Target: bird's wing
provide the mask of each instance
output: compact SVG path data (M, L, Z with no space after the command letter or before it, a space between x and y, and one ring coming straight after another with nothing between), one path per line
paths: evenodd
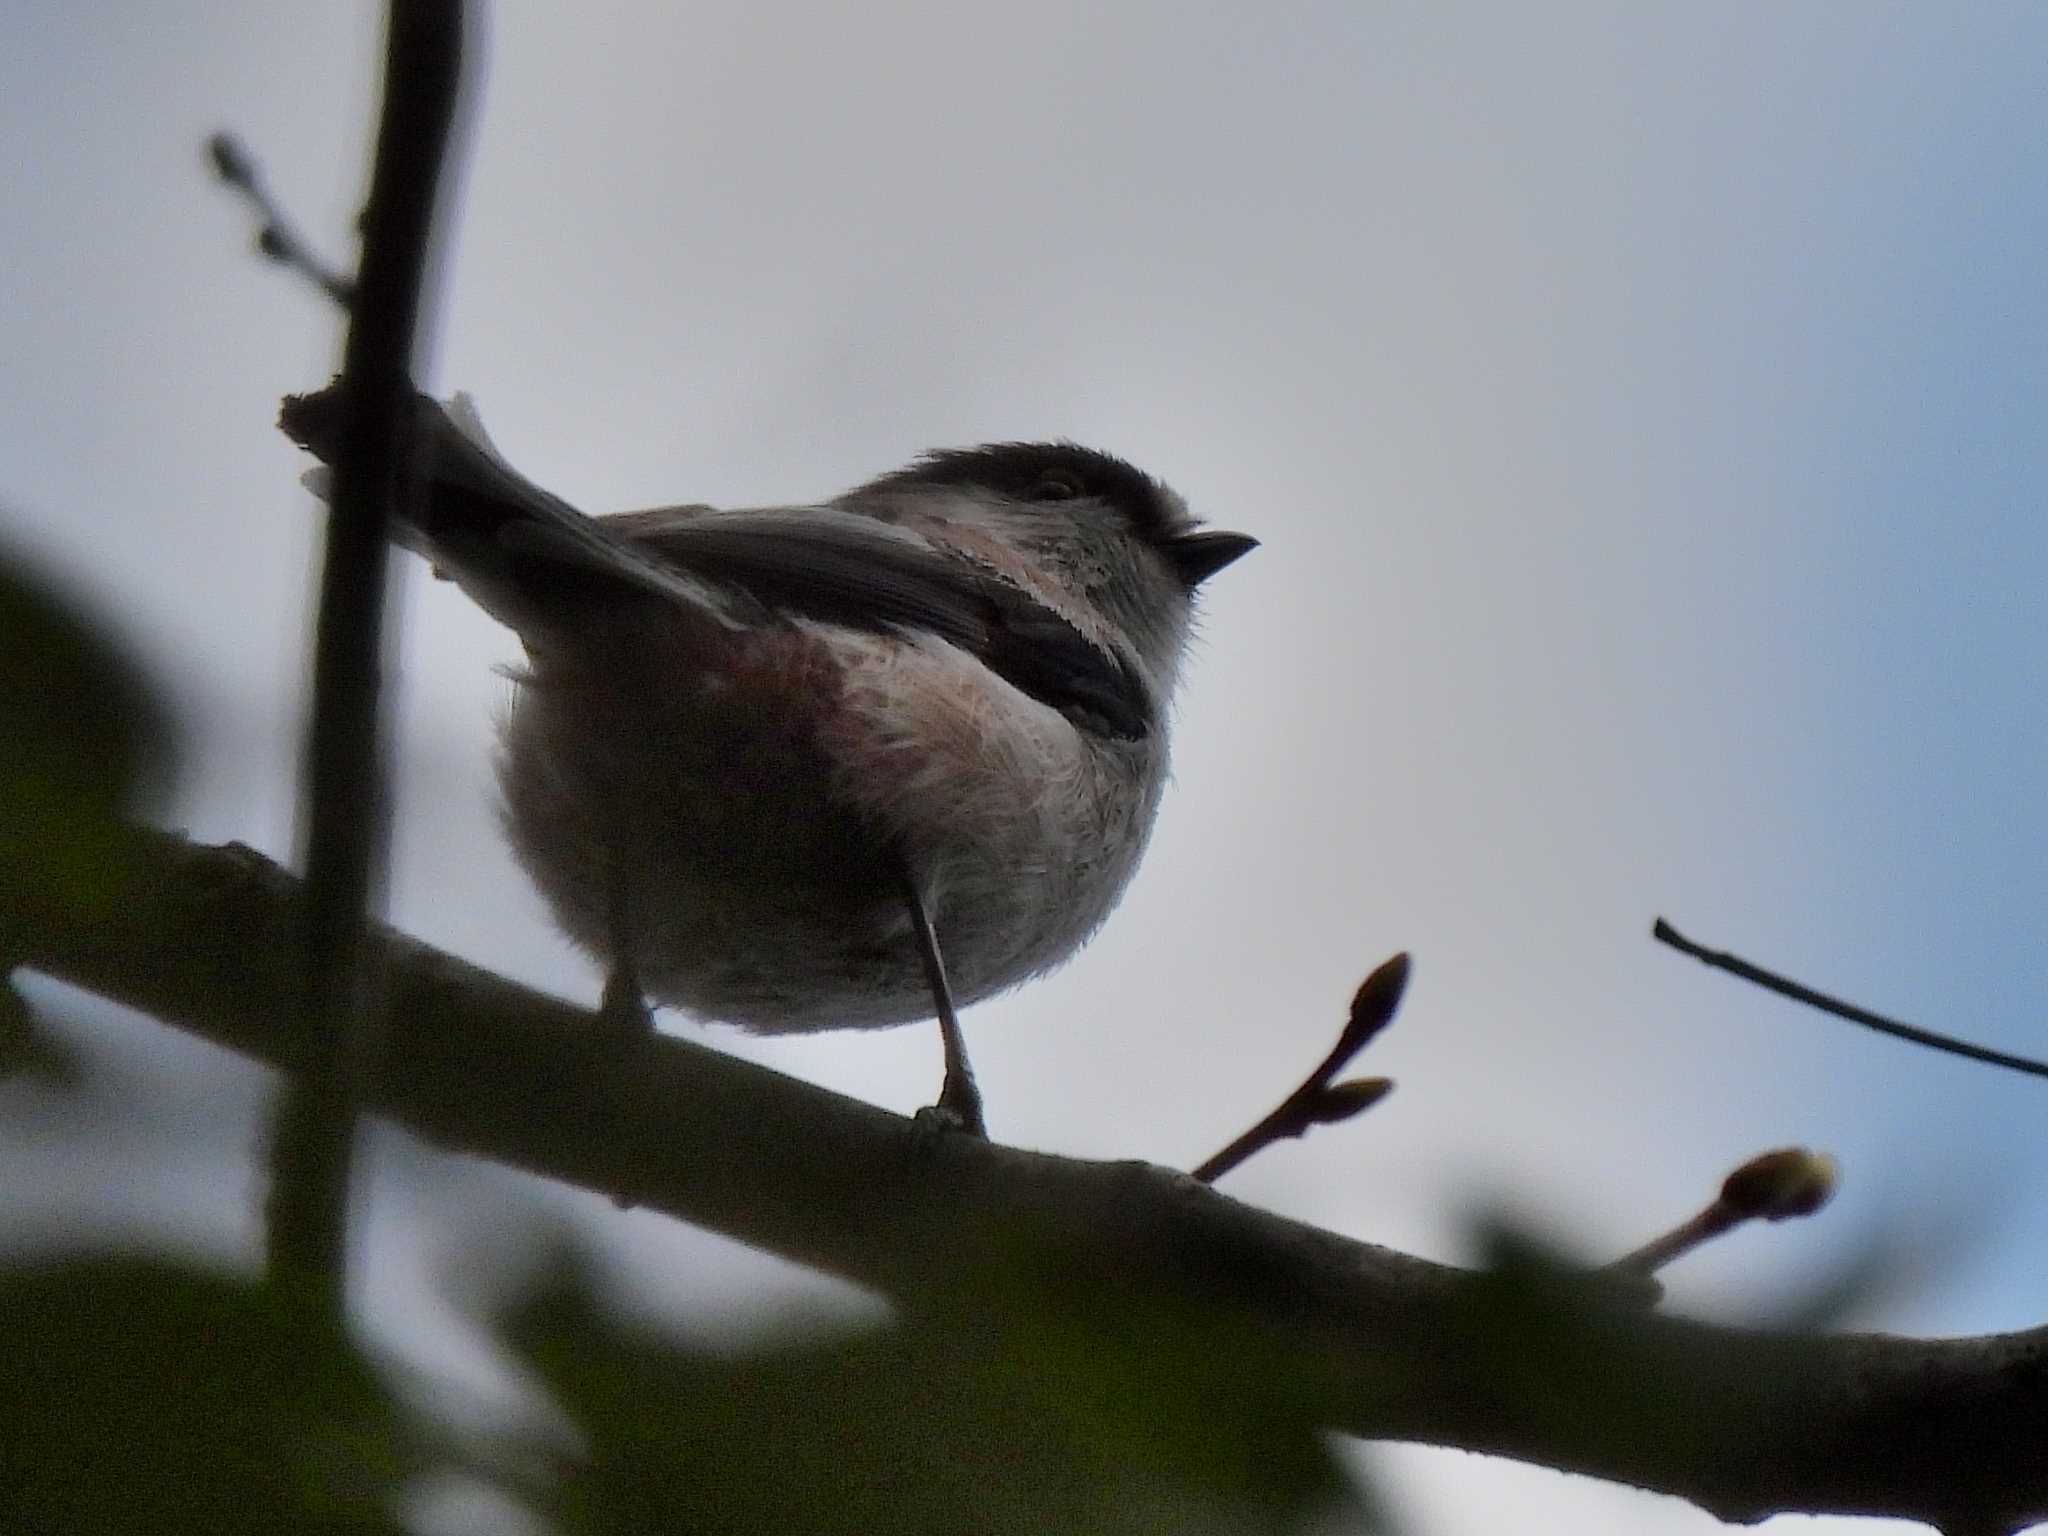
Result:
M1150 727L1151 705L1134 670L1028 591L960 551L933 543L916 533L834 505L727 512L696 511L631 513L599 521L618 528L661 559L745 594L771 611L871 632L929 632L967 652L1022 691L1111 735L1138 736Z

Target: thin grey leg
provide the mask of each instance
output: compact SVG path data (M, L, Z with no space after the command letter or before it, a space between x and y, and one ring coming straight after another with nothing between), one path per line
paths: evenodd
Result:
M900 874L916 941L937 1014L944 1048L944 1078L936 1109L953 1118L967 1132L986 1139L982 1098L972 1073L937 938L917 882L905 867Z
M624 1039L638 1040L654 1034L653 1019L641 985L637 963L638 933L632 910L628 861L624 854L613 858L609 881L607 925L609 929L613 959L604 988L600 1012L610 1032Z

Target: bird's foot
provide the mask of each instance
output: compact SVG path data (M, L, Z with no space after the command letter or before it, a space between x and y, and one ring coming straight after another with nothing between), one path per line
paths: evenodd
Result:
M632 969L621 967L612 971L607 979L599 1011L603 1038L621 1043L639 1043L651 1038L656 1033L652 1013Z
M934 1141L947 1135L964 1134L980 1140L988 1139L981 1095L971 1073L948 1071L938 1102L917 1111L914 1122L923 1138Z

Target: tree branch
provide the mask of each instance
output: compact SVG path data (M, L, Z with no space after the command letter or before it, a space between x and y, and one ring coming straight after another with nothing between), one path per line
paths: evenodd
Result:
M299 1000L281 1005L317 1021L275 1116L268 1224L271 1269L332 1310L338 1305L345 1274L349 1181L356 1112L376 1049L380 1010L366 966L365 924L381 886L388 831L379 699L389 509L406 455L414 394L411 371L441 166L455 117L464 22L461 0L394 0L389 17L384 98L343 369L346 408L326 532L301 811L308 898L301 944L304 984ZM215 156L224 176L231 167L216 141Z
M1948 1530L2011 1532L2048 1514L2048 1329L1970 1340L1784 1336L1651 1315L1566 1272L1471 1274L1374 1247L1245 1206L1170 1171L1137 1163L1095 1164L917 1132L908 1120L686 1042L660 1038L629 1059L594 1044L596 1016L515 985L384 929L369 936L388 980L392 1022L367 1102L434 1141L639 1203L886 1292L911 1307L1020 1270L1055 1299L1167 1300L1252 1330L1270 1349L1266 1374L1228 1386L1275 1396L1349 1433L1479 1450L1682 1496L1729 1520L1789 1511L1914 1517ZM139 830L89 898L56 872L0 867L0 952L275 1066L298 1058L300 976L289 943L303 891L289 875L245 848L209 849Z

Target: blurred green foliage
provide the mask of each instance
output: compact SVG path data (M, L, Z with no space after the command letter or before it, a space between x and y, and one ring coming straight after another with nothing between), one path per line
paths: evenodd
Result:
M35 887L61 889L82 913L109 899L122 849L120 817L145 812L161 801L171 782L175 755L173 714L139 661L83 606L0 550L0 878L23 880L33 868ZM26 1071L62 1078L74 1067L53 1037L41 1030L10 979L0 979L0 1078ZM9 966L14 945L0 920L0 973Z
M0 1393L0 1529L41 1533L210 1532L230 1536L299 1532L362 1536L398 1531L395 1496L408 1465L402 1428L375 1378L347 1341L310 1325L257 1282L186 1268L158 1257L136 1255L24 1264L0 1275Z
M149 810L169 787L174 757L173 714L137 659L79 604L18 563L0 555L0 855L67 859L80 882L91 881L93 858L104 850L113 817Z
M1277 1382L1271 1395L1214 1390L1248 1360L1234 1325L1144 1302L1099 1304L1085 1312L1024 1297L1016 1286L982 1292L985 1308L964 1303L884 1329L732 1355L686 1348L620 1327L592 1307L589 1287L566 1273L513 1314L508 1336L587 1436L587 1454L557 1481L548 1511L566 1531L615 1533L801 1531L830 1535L975 1531L998 1536L1067 1532L1152 1536L1377 1529L1378 1523L1329 1443Z
M1148 1330L1005 1313L1000 1326L973 1327L966 1315L738 1352L691 1348L608 1317L579 1266L562 1265L540 1291L498 1322L501 1334L573 1426L580 1449L537 1451L533 1440L454 1465L457 1440L403 1410L367 1359L255 1281L143 1255L23 1262L0 1274L0 1530L115 1536L115 1533L350 1533L401 1531L408 1489L434 1471L498 1480L506 1496L573 1535L703 1533L1105 1533L1105 1536L1221 1536L1379 1528L1327 1442L1309 1423L1271 1412L1273 1399L1236 1403L1161 1389L1160 1341ZM1205 1375L1212 1338L1185 1336L1166 1351L1166 1377Z

